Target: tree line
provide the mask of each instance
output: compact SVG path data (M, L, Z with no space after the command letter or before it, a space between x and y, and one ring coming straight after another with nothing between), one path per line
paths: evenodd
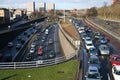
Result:
M103 7L99 8L91 7L93 8L87 9L86 17L87 16L97 16L102 18L115 19L120 20L120 3L117 3L111 6L108 6L104 5Z

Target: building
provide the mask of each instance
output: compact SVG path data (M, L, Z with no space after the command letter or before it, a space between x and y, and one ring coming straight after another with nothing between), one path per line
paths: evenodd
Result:
M27 15L29 15L33 12L35 12L35 2L28 2L27 5Z
M0 8L0 23L8 23L10 20L10 16L9 9L4 8Z
M39 12L43 12L46 11L46 3L42 2L38 4L40 5L39 6L38 10Z
M51 10L55 10L55 4L54 3L50 3L49 2L48 7L49 12Z
M14 13L14 15L17 17L15 18L19 18L23 16L23 10L19 9L16 9Z
M120 0L112 0L112 5L113 5L118 2L120 2Z

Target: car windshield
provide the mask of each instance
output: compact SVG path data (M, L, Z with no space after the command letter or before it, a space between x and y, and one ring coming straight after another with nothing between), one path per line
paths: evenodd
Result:
M120 58L113 58L117 61L120 61Z
M104 50L108 50L108 48L107 47L103 47L100 49Z
M98 59L92 59L91 57L90 62L92 64L98 64L99 63Z
M116 72L116 75L120 75L120 70L116 70L115 74Z
M88 78L97 79L101 78L100 77L99 73L88 73Z
M87 44L87 46L94 46L91 44Z

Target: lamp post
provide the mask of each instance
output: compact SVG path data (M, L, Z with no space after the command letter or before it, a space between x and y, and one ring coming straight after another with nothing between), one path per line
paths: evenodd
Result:
M64 2L64 23L65 21L65 0Z

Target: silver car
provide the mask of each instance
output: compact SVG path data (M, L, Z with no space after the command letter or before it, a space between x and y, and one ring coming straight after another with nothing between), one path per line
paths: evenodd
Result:
M99 70L100 68L100 62L98 57L96 56L90 56L88 63L89 63L89 66L94 66L98 68Z
M99 51L101 55L109 55L110 51L107 45L100 45L99 47Z
M101 78L99 71L97 67L89 66L88 71L85 76L86 78L86 80L101 80L102 76Z

